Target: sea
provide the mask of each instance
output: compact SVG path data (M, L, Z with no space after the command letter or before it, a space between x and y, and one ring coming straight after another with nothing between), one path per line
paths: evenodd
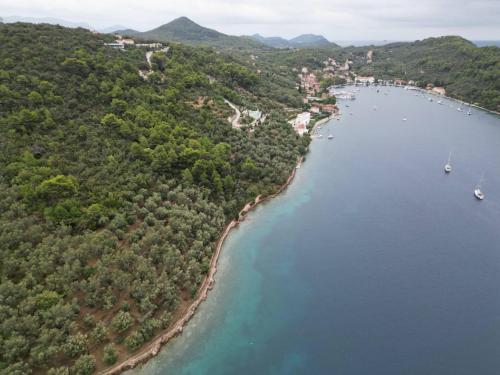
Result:
M306 158L290 187L281 195L253 211L243 223L230 234L223 246L215 286L181 335L166 345L156 358L128 373L138 375L189 374L252 374L423 375L498 375L500 371L500 117L474 107L468 116L468 107L446 98L438 105L439 98L419 92L392 87L356 88L356 100L340 102L341 120L332 120L319 131L324 137L314 139ZM481 202L475 198L473 192L480 180L485 197ZM451 152L452 173L445 174L443 168Z

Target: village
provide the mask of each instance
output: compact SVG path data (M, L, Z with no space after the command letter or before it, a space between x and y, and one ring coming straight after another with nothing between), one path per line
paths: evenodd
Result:
M300 71L297 75L300 83L296 87L299 91L305 94L303 101L305 110L289 121L290 124L298 135L302 136L310 131L318 121L323 121L340 115L340 110L336 104L338 100L355 100L355 92L345 89L345 85L362 86L367 86L374 85L403 87L410 90L418 90L422 89L412 80L405 80L397 78L393 80L381 80L377 79L373 76L364 76L355 74L352 70L353 62L348 59L343 63L339 63L333 58L329 57L323 62L324 68L315 72L311 71L306 67L302 67ZM446 90L442 87L436 87L429 83L424 89L428 92L439 95L446 95ZM370 50L366 55L366 63L371 65L373 58L373 51ZM296 68L293 71L298 72Z

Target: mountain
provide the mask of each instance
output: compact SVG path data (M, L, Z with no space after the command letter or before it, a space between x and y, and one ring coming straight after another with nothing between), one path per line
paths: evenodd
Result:
M108 32L109 33L113 34L117 34L127 36L137 36L142 32L132 29L124 28L126 29L119 29Z
M332 45L333 43L329 42L326 38L320 35L308 34L304 34L290 40L291 44L297 47L302 47L306 48L313 47L327 47Z
M3 17L3 23L14 23L18 22L38 24L45 23L47 24L58 25L70 28L77 28L79 27L91 30L93 28L87 23L83 22L79 22L67 21L67 20L50 17L43 17L41 18L31 17L13 16Z
M99 32L104 33L115 33L119 31L129 30L135 31L126 27L127 26L119 25L115 25L101 29L98 30Z
M180 17L166 24L145 32L136 32L127 35L135 36L142 39L154 40L168 42L180 42L189 45L200 45L230 49L246 49L265 48L265 45L249 38L245 37L232 36L221 33L215 30L203 27L186 17Z
M274 48L306 48L329 47L339 47L336 44L329 41L324 37L320 35L309 34L305 34L301 35L289 40L279 37L264 37L259 34L254 34L248 38L250 38L264 44Z
M292 47L289 41L283 38L279 37L264 37L259 34L255 34L250 37L251 38L262 43L274 48L288 48Z

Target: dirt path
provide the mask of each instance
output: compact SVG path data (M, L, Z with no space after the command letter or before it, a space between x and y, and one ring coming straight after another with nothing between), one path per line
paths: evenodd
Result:
M241 117L241 113L239 109L232 103L227 100L228 99L224 99L225 103L229 105L235 112L235 116L233 117L231 121L232 127L237 129L241 128L241 123L240 125L239 121Z

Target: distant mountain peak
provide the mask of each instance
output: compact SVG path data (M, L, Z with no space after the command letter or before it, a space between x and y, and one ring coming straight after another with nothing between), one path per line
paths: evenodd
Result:
M324 36L320 35L312 34L303 34L289 40L279 37L264 37L257 33L249 37L255 40L275 48L302 48L325 47L338 47L337 45L327 40Z
M245 48L259 48L266 47L262 44L257 42L253 39L245 37L230 36L212 29L201 26L187 17L183 16L175 19L165 24L148 31L135 34L139 38L151 40L156 40L166 42L178 42L193 45L197 45L214 46L222 48L238 49Z

